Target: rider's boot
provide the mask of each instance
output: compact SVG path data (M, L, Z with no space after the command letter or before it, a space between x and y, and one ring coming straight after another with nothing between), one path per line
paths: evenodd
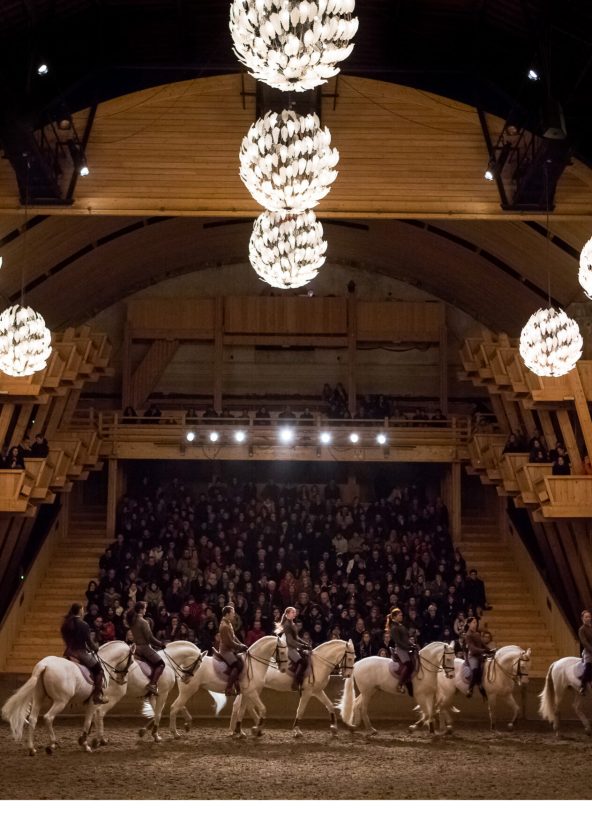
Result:
M91 698L93 704L97 705L104 704L108 702L107 698L103 695L103 676L101 670L93 674L94 686Z
M159 695L159 692L157 684L165 668L165 663L161 661L159 664L153 666L151 678L147 688L149 694L155 695Z
M237 689L238 670L236 665L230 665L228 673L227 685L225 691L226 696L234 696L237 692L236 687Z
M398 692L404 694L406 690L406 685L408 681L409 668L407 663L401 663L398 677L399 679Z

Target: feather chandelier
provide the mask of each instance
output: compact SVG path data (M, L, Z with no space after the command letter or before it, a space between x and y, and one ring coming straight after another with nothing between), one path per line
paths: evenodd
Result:
M5 309L0 315L0 370L9 376L18 377L28 376L44 369L51 352L51 334L42 316L31 308L18 304Z
M581 252L579 266L579 282L587 296L592 299L592 237L584 246Z
M292 111L285 110L280 113L269 112L252 125L240 148L240 177L254 199L267 210L276 211L288 210L297 213L313 208L329 193L331 186L337 175L338 151L331 148L331 136L329 130L321 127L317 114L299 115Z
M251 264L261 279L273 287L285 290L302 287L315 278L324 263L327 244L324 240L322 224L317 220L314 212L310 210L294 216L284 212L265 212L256 219L249 245L249 256Z
M358 29L358 19L352 16L356 0L259 0L232 0L229 23L235 54L254 78L274 88L285 91L302 91L312 89L339 73L338 64L350 55L354 46L351 42Z
M583 340L577 323L562 310L551 307L544 309L540 309L532 315L521 332L519 351L526 367L538 376L555 377L563 376L573 369L582 354Z

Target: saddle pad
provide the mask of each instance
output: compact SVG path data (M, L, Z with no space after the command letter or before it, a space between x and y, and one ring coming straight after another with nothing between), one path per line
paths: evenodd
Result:
M581 680L582 677L584 673L584 669L585 667L584 662L580 661L574 668L574 675L577 679Z
M85 680L89 685L94 686L94 680L89 669L84 665L77 661L71 660L77 665L82 675Z
M150 664L144 660L136 656L133 658L140 668L144 676L148 679L150 679L152 672L152 668Z
M224 681L227 679L228 675L229 668L226 662L218 656L215 655L211 657L212 661L213 669L215 674L220 680Z

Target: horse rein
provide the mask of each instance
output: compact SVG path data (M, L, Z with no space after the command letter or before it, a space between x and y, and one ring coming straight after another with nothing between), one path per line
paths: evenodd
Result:
M106 670L111 679L119 685L125 685L127 680L127 676L133 661L133 652L130 648L127 656L113 666L108 663L97 654L97 657L101 664ZM124 668L119 668L122 662L126 661Z
M509 672L498 662L495 655L490 661L487 671L488 680L493 678L490 675L491 671L495 672L495 668L499 668L505 676L506 676L517 685L521 685L521 681L523 677L528 677L528 673L523 673L521 669L521 662L530 661L524 657L526 657L526 652L522 651L517 658L516 661L511 664ZM516 666L516 673L513 672L514 666Z
M165 655L177 677L181 679L194 676L195 672L202 663L204 653L200 652L192 664L186 668L182 666L164 649L162 650Z

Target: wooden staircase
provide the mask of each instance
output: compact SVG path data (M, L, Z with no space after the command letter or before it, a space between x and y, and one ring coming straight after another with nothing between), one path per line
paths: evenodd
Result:
M105 535L106 514L104 508L92 507L73 513L70 518L70 531L68 537L60 542L49 565L44 579L34 598L32 608L27 614L17 641L8 657L4 671L8 673L30 673L35 664L46 655L62 655L63 645L59 630L64 616L73 602L86 603L85 594L89 580L97 579L99 558L109 541Z
M485 516L471 515L463 519L461 549L467 564L467 571L474 566L485 584L487 597L493 609L485 613L481 624L482 630L485 626L492 632L494 645L498 647L509 644L517 644L525 649L532 648L530 676L544 676L551 662L561 657L523 579L509 549L500 538L500 528L497 520Z

